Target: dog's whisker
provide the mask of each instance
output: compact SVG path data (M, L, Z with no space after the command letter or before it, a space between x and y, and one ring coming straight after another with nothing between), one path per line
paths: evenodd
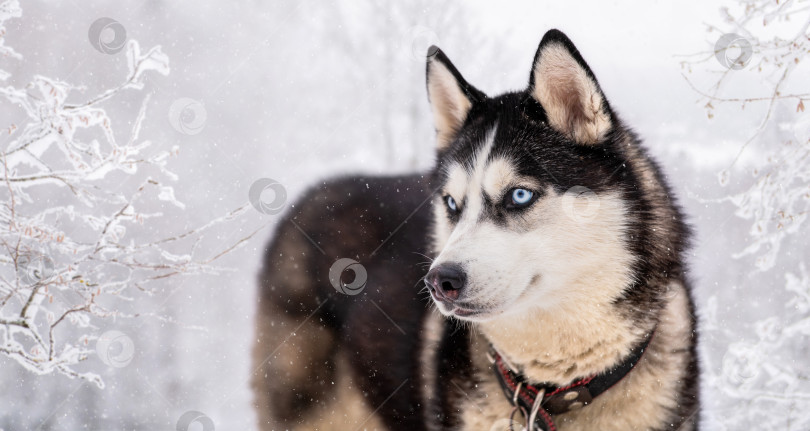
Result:
M421 253L417 252L413 252L413 254L417 254L418 255L426 258L427 259L432 263L435 259L431 257Z

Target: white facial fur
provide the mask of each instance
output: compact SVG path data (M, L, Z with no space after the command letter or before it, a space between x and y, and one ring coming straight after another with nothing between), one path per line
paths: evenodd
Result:
M458 300L464 307L484 311L478 314L457 317L471 321L486 321L505 315L519 315L538 309L566 308L582 302L608 305L630 281L629 268L633 258L622 240L626 221L625 206L618 194L603 193L599 195L578 193L581 189L574 189L572 193L558 193L549 185L538 184L535 179L521 177L507 160L498 157L488 161L494 135L494 129L475 158L472 174L458 165L448 168L448 178L441 196L450 195L460 204L461 215L455 227L448 218L444 201L440 196L435 203L436 228L435 245L440 252L431 268L450 262L462 265L468 279ZM508 215L505 225L499 226L489 219L480 217L483 210L482 190L496 202L513 187L527 188L542 195L535 203L520 214ZM447 315L455 314L445 304L437 303L438 310Z

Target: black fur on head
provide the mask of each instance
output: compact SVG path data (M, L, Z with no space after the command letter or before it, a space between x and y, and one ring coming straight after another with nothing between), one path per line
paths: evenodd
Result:
M584 186L596 192L617 185L626 180L627 172L618 172L625 160L618 148L624 129L604 98L603 108L609 115L612 127L599 142L589 145L578 142L571 135L549 123L547 110L534 95L538 79L533 67L528 86L524 91L506 93L496 97L489 97L466 81L440 49L431 46L427 66L428 93L432 103L436 99L430 90L432 79L445 80L442 85L456 87L458 96L464 96L470 105L463 120L453 132L451 142L438 148L437 171L440 180L444 172L442 168L458 162L469 167L474 155L483 144L487 133L497 125L497 134L490 158L505 156L513 161L521 174L539 179L543 182L552 186L561 193L576 185ZM537 65L546 49L551 46L562 46L601 93L596 78L572 42L560 30L550 30L543 38L538 48L533 64ZM439 76L434 72L439 64L449 72L448 76Z

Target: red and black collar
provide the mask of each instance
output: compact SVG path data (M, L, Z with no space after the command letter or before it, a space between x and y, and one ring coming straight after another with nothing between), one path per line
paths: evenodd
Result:
M620 381L635 367L642 358L654 335L654 330L642 343L632 350L629 356L621 363L602 373L583 378L563 387L547 384L530 384L522 374L514 370L502 356L491 346L490 357L494 371L506 397L512 402L516 409L520 409L528 422L535 422L526 427L530 430L557 431L551 416L560 414L586 406L595 398L603 393Z

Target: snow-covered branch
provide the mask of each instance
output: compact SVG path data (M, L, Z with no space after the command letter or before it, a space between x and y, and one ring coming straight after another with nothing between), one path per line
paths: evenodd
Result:
M719 68L719 76L708 89L702 90L692 82L688 76L684 75L689 83L702 97L709 119L714 116L715 105L722 103L738 103L744 108L749 103L767 102L767 109L756 132L748 142L752 142L765 128L771 120L777 101L792 101L798 112L803 112L805 104L810 102L810 92L805 88L797 91L792 84L797 79L793 73L810 52L810 9L804 1L798 0L775 1L769 0L741 0L733 8L722 8L725 23L720 26L709 26L709 34L721 34L712 50L693 54L691 59L680 62L684 70L691 71L693 66L718 60L715 69ZM740 96L726 94L724 85L738 70L755 71L770 81L766 91L760 94ZM806 81L798 77L799 82ZM790 87L791 91L785 92Z
M36 75L25 88L0 87L0 97L19 109L21 120L3 126L10 140L0 148L0 249L0 352L37 374L58 373L104 385L97 373L77 371L75 366L93 353L99 319L129 317L144 314L122 311L116 301L133 301L128 292L156 293L150 284L164 278L194 274L215 274L224 270L211 264L246 241L254 232L202 254L199 245L207 232L244 214L245 206L199 227L175 234L161 234L155 239L129 233L142 225L158 221L165 214L148 210L160 206L161 201L183 210L171 184L178 179L168 168L168 162L179 154L176 147L167 151L140 137L151 98L144 96L125 143L118 140L113 130L114 122L101 105L127 91L138 91L144 87L143 77L153 73L168 75L170 62L159 46L145 51L132 39L126 45L127 74L122 83L80 103L68 103L78 88L60 80ZM0 2L0 54L18 61L22 56L4 45L5 21L22 15L17 0ZM0 70L0 80L6 80L11 74ZM62 329L67 323L80 331ZM64 339L66 334L78 334L75 339Z
M710 386L744 408L739 415L732 413L714 418L731 430L764 417L779 419L770 421L770 426L803 429L810 427L810 416L791 414L806 410L810 402L806 371L803 349L795 347L805 345L810 334L810 282L805 265L801 262L795 272L776 271L797 258L782 246L792 240L804 244L808 229L806 222L810 211L810 120L804 106L810 101L810 83L807 79L807 62L810 56L810 6L806 0L743 0L723 10L724 25L709 28L714 32L723 29L713 52L695 54L697 60L684 62L683 66L689 70L698 63L709 63L709 71L716 71L718 64L724 68L706 90L687 77L688 82L705 103L710 120L721 107L762 105L762 114L731 166L736 164L743 151L757 151L757 166L752 170L753 178L743 191L719 200L733 204L735 216L751 222L746 248L733 255L737 259L754 258L753 275L780 283L784 280L785 295L793 298L777 314L752 322L754 335L745 340L727 331L710 308L705 320L706 329L733 337L720 364L709 364L706 375ZM768 301L777 293L768 285L758 286L762 295L753 301ZM731 174L731 167L719 173L720 184L727 185ZM746 86L725 86L728 81L743 78ZM740 94L741 87L751 94Z
M736 104L744 109L747 105L764 104L764 113L741 149L731 166L719 173L720 184L726 185L729 181L732 167L751 143L764 142L769 152L761 165L754 171L755 181L748 191L728 198L738 208L737 215L752 221L751 234L753 241L739 256L765 251L757 261L757 267L765 271L773 266L782 240L802 226L810 209L810 131L810 123L805 112L805 104L810 102L810 88L806 79L807 61L810 56L810 8L806 1L796 0L775 1L767 0L743 0L728 8L722 9L725 25L709 27L710 33L722 33L712 51L695 54L695 60L681 62L684 68L690 70L697 64L707 64L707 69L718 74L718 78L705 90L686 76L687 82L701 96L711 120L719 104ZM731 94L724 84L741 74L753 82L757 77L762 83L762 93L749 95ZM767 130L776 132L766 136L762 133ZM773 135L779 136L779 142L773 142Z

